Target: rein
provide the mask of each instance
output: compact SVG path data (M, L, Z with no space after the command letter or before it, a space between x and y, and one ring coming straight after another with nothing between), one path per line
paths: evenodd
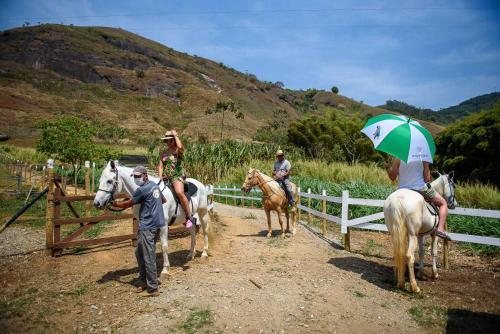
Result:
M114 168L116 169L110 169L115 173L115 177L113 183L113 188L110 190L103 189L98 187L98 191L101 191L106 193L111 194L110 198L106 204L106 209L113 212L120 212L126 210L126 208L118 208L113 207L110 200L112 199L116 190L118 186L118 171L116 167Z

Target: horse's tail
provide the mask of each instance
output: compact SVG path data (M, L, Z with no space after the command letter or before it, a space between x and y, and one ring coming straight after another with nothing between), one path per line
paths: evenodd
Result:
M406 255L408 248L408 232L406 218L407 218L404 212L403 213L404 206L399 196L393 196L388 202L386 207L384 209L384 214L387 225L390 229L390 233L392 238L394 258L394 268L398 286L400 288L404 288L404 281L406 269Z

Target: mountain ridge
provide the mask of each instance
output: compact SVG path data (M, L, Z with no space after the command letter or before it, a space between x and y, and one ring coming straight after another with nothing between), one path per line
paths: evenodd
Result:
M184 134L193 138L215 140L220 138L221 114L206 113L220 102L234 102L238 110L244 112L244 120L237 119L230 114L225 116L223 137L250 141L258 130L273 121L277 110L284 111L288 121L333 108L348 115L359 113L369 116L387 113L385 109L372 107L344 96L321 90L311 89L305 91L287 89L279 82L274 83L258 80L255 75L240 72L221 63L177 51L169 47L122 29L103 27L84 27L45 24L36 26L11 29L0 33L0 46L0 131L13 137L26 138L36 136L38 132L36 125L39 120L56 118L67 115L71 115L95 121L103 127L122 127L131 141L145 142L171 128L177 128ZM433 133L439 132L443 127L424 121L425 126Z

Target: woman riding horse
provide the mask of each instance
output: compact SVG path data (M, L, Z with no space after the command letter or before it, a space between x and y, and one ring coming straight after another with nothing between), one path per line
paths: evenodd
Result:
M411 189L420 193L426 201L436 205L439 209L439 218L436 236L446 239L451 240L444 230L444 228L448 212L448 208L447 203L442 196L430 187L431 178L429 166L429 162L414 161L407 164L396 157L387 170L390 179L393 181L399 176L398 183L398 189Z
M167 184L167 183L171 184L178 198L185 213L186 219L185 226L189 229L196 224L196 218L193 216L189 206L188 200L184 193L185 183L186 185L185 174L182 168L182 160L184 152L184 147L180 139L177 134L176 130L166 131L164 138L160 138L167 144L167 149L161 152L158 167L158 173L160 178Z

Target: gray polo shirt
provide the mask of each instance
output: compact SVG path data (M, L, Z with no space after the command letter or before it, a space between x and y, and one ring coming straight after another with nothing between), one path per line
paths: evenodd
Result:
M273 170L277 172L275 173L279 175L284 175L285 173L291 169L291 165L289 161L285 159L281 162L278 160L275 161ZM288 178L288 175L287 177L284 178Z
M137 188L132 197L133 203L141 204L139 216L140 221L139 226L139 230L147 230L161 227L166 225L162 205L162 194L159 188L155 183L148 180L145 184Z

